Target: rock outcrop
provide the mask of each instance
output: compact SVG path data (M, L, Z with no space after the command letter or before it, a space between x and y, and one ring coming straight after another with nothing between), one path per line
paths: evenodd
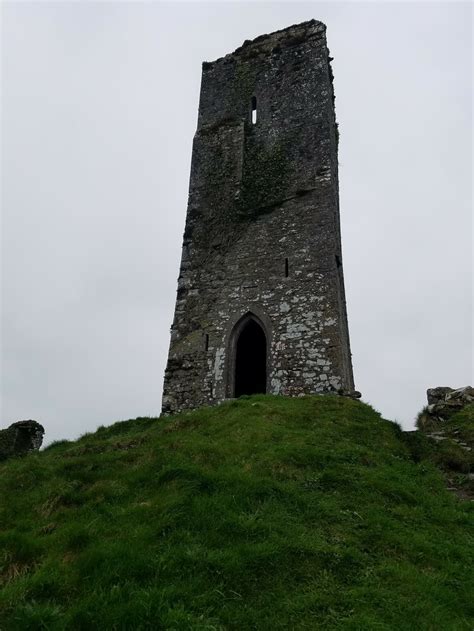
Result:
M419 414L417 420L417 427L420 433L427 437L431 444L427 447L430 459L446 474L447 488L461 499L468 501L474 501L474 387L467 386L460 388L440 387L428 389L427 394L428 404Z
M442 421L446 421L456 412L468 405L474 403L474 388L470 386L466 386L461 388L455 389L448 387L439 387L428 389L427 392L428 405L423 412L434 420Z
M33 420L23 420L12 424L6 429L0 431L0 461L15 456L24 455L32 451L39 450L43 441L44 427L39 423Z

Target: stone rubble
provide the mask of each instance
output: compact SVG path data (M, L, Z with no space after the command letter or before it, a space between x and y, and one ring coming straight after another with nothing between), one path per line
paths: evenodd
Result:
M426 414L440 421L446 421L456 412L468 405L474 402L474 388L470 386L467 386L456 389L445 387L441 387L431 388L427 390L428 407L424 410Z

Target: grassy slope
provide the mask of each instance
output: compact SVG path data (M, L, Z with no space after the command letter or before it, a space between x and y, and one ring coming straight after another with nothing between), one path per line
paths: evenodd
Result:
M258 396L164 420L138 419L107 427L74 443L58 444L39 454L0 464L0 629L334 629L473 629L470 576L473 561L472 503L462 502L446 490L442 475L424 459L415 463L397 425L384 420L367 405L337 397L310 397L299 399Z
M451 416L448 421L441 421L430 418L422 413L420 414L422 422L418 422L420 431L406 436L409 441L411 450L415 457L431 461L444 471L449 487L464 499L474 500L474 404L464 408Z

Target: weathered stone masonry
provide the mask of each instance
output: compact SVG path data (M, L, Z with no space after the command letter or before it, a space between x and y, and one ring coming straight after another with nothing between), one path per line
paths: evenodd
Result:
M221 401L236 394L236 365L241 333L250 321L265 333L266 353L265 392L292 395L354 388L343 282L338 193L337 130L329 52L326 45L325 25L314 20L246 42L233 53L203 66L198 125L193 145L189 197L174 320L164 385L163 412L174 412Z

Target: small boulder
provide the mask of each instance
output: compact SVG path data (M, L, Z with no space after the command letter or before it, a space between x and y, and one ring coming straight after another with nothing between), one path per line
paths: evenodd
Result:
M362 396L360 392L356 390L347 390L341 389L337 392L342 396L354 399L360 399Z

